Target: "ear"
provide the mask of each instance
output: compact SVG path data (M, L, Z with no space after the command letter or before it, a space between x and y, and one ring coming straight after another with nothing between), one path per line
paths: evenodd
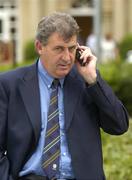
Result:
M35 48L38 54L41 55L42 53L43 48L42 43L38 40L36 40L35 43Z

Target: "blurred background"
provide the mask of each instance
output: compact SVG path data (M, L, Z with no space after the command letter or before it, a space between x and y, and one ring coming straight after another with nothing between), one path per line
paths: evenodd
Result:
M80 44L88 45L99 60L98 66L104 79L110 84L117 95L123 102L127 108L131 120L132 112L132 36L132 0L0 0L0 70L1 72L31 63L36 60L37 55L34 49L34 41L37 24L42 17L56 11L66 12L72 15L77 21L81 29L80 35L78 40ZM132 144L131 146L132 138L132 124L130 119L130 127L128 133L119 137L112 137L102 132L104 157L104 167L106 174L108 180L132 180Z
M132 0L67 0L69 1L63 0L0 0L0 63L6 62L10 63L20 62L24 60L24 50L26 45L34 39L36 27L39 20L44 16L54 11L60 11L67 12L74 16L81 28L80 39L79 37L80 43L87 44L87 38L90 34L94 34L97 38L96 42L97 46L97 53L99 53L98 47L99 45L98 41L103 40L106 35L109 39L113 39L118 45L126 35L132 33ZM128 53L131 54L131 51Z

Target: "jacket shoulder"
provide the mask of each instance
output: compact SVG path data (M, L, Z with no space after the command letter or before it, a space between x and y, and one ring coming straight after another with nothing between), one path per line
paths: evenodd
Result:
M27 66L17 68L15 69L0 73L0 81L8 81L9 80L10 81L14 79L18 79L23 77L26 73L31 71L35 69L35 64Z

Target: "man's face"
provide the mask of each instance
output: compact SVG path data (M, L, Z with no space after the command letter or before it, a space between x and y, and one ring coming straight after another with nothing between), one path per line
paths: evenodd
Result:
M72 37L67 41L63 41L65 40L57 33L53 33L49 38L47 45L43 46L40 42L36 42L36 47L40 56L41 61L43 65L47 71L50 75L56 78L62 78L68 74L71 69L73 65L75 60L75 56L77 44L77 39L76 35Z

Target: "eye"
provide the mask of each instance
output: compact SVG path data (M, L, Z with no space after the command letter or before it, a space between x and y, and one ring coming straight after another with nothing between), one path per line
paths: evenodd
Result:
M74 52L76 48L76 46L71 46L73 47L69 47L69 51L72 52Z
M56 46L55 51L59 53L63 51L63 48L61 47L57 47Z

